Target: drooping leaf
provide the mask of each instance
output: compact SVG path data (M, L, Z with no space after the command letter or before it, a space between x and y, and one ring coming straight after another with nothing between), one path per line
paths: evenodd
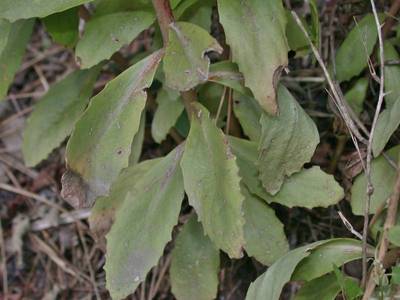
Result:
M396 104L400 99L400 87L399 83L400 73L400 67L397 65L385 65L385 91L386 95L385 98L386 108L390 108ZM386 61L394 60L395 61L400 59L400 57L397 51L393 45L388 41L384 45L384 53Z
M288 178L283 185L279 193L273 196L267 193L263 188L258 178L258 172L256 167L257 151L257 147L256 143L232 137L230 137L229 141L233 151L237 158L237 163L239 167L239 173L242 178L243 182L251 192L269 203L275 202L290 207L304 207L308 208L321 207L326 207L334 204L340 201L344 196L344 191L336 181L333 176L325 173L317 166L308 169L304 169Z
M139 164L132 166L130 166L122 171L115 182L111 187L109 196L97 198L95 203L91 210L91 214L89 218L89 222L91 230L94 234L101 246L105 246L105 236L109 231L115 219L115 214L117 210L122 204L129 193L131 194L134 192L135 184L138 181L162 159L158 158L144 161Z
M64 79L52 86L48 92L35 107L33 112L28 119L24 134L24 141L22 150L24 155L26 165L30 166L34 166L47 157L49 153L61 143L72 131L76 122L82 114L87 104L92 93L94 83L100 70L99 66L89 70L76 71L69 75Z
M166 53L163 61L163 65L166 85L171 88L180 91L187 91L208 80L210 60L205 54L210 51L215 51L219 53L223 50L216 40L204 29L194 24L184 22L170 23L169 38L169 42L166 48Z
M184 194L182 176L179 165L183 150L183 146L179 146L174 151L154 165L135 182L130 182L131 186L115 216L115 221L107 235L106 274L106 285L113 299L121 299L134 292L139 283L144 280L147 273L152 267L156 265L163 252L164 247L171 238L171 231L177 222Z
M211 300L216 298L218 285L218 276L220 260L219 257L219 251L204 233L201 224L197 222L195 214L186 223L176 239L175 246L172 252L172 257L170 271L170 275L172 292L178 300L184 300L188 299L199 300Z
M360 115L363 109L363 104L365 100L368 87L368 79L364 77L363 77L358 80L357 80L353 86L345 95L345 99L356 115Z
M392 134L396 131L400 124L400 97L397 102L395 102L393 106L382 111L380 114L376 125L374 137L372 143L372 147L373 153L375 157L379 156L384 149Z
M85 68L90 67L105 59L108 59L116 50L120 49L123 45L127 44L137 37L141 32L149 27L154 21L155 17L153 13L146 11L133 11L131 12L119 12L96 17L88 21L86 25L85 32L82 38L78 43L76 49L76 55L80 61L82 67Z
M82 4L89 2L93 0L42 0L38 1L24 0L2 0L0 3L0 18L6 19L10 21L14 21L18 19L26 19L36 17L45 17L51 14L63 11Z
M278 111L278 106L276 98L276 87L282 70L288 63L287 53L289 49L287 44L285 32L286 30L286 14L281 0L250 0L246 1L238 0L218 0L218 6L219 16L225 32L227 41L231 48L233 61L237 63L240 71L244 74L245 80L245 85L250 88L258 102L264 110L271 114L276 114Z
M199 105L194 105L197 113L192 115L191 128L186 143L184 155L181 164L184 177L185 190L189 198L189 202L195 209L203 226L205 232L215 244L233 258L241 257L244 242L243 227L244 223L242 205L244 198L240 190L238 170L236 163L236 157L232 154L230 146L225 136L209 117L208 111Z
M53 14L47 17L42 20L47 30L55 42L71 48L74 47L79 38L79 19L78 10L77 6L62 12Z
M313 249L329 241L320 241L292 250L283 256L270 267L269 267L265 273L260 276L251 284L246 296L246 300L257 300L261 299L266 300L279 300L283 286L291 279L292 274L299 263L310 254Z
M302 280L309 281L333 271L333 265L340 266L348 262L362 258L362 242L354 239L346 239L333 239L313 250L309 256L300 262L292 276L292 280ZM374 250L371 246L368 250L368 255L369 257L374 254Z
M243 187L242 192L245 197L244 205L245 219L244 231L245 243L245 249L248 254L256 258L257 260L265 265L271 265L289 250L289 246L283 229L283 225L276 216L274 210L270 208L267 204L249 193L245 187Z
M296 295L294 300L335 300L337 296L341 290L341 288L338 282L334 273L332 273L321 277L305 283Z
M400 225L397 225L391 228L390 229L388 233L388 237L391 243L399 247L400 247Z
M261 134L261 125L259 121L263 112L262 113L262 109L255 99L238 94L234 92L234 111L235 115L238 119L242 127L244 132L252 141L259 142Z
M370 213L372 214L390 197L395 182L396 174L395 170L386 159L383 155L382 155L372 161L371 166L371 181L374 188L374 192L371 197L370 208ZM363 173L357 176L351 189L351 202L352 212L357 215L364 215L364 206L366 202L367 180L365 173ZM385 153L394 161L397 163L400 151L400 146L395 146Z
M1 35L0 46L0 100L3 100L7 93L9 86L12 82L15 74L21 64L25 49L31 35L34 23L33 19L18 21L14 23L9 23L8 21L0 19L0 31ZM2 3L0 3L0 15L1 13L1 9Z
M144 89L152 83L153 77L162 55L162 51L158 51L150 56L131 67L111 81L107 85L100 93L93 98L88 108L82 117L77 123L67 146L66 159L68 170L63 177L63 197L74 206L91 206L94 200L98 196L107 194L111 183L115 180L122 169L128 166L132 142L140 124L140 117L146 101L146 93Z
M244 86L244 80L243 76L239 71L237 65L231 62L227 61L223 61L211 65L210 68L209 76L208 80L228 87L244 95L252 96L251 91Z
M163 88L157 95L157 100L158 106L155 112L151 128L152 135L154 139L157 143L161 143L166 137L171 128L175 125L179 117L183 111L184 107L180 99L180 95L178 92L171 90L167 88Z
M346 81L359 74L367 67L369 58L374 48L377 38L377 31L374 16L371 14L367 14L361 21L357 22L337 51L335 60L336 64L336 77L339 82Z
M275 195L280 189L286 177L291 175L301 169L305 163L309 162L319 142L319 136L318 131L314 122L305 112L285 87L281 85L278 90L278 101L280 109L280 116L271 116L263 113L260 120L262 130L259 145L259 158L257 163L260 171L260 177L263 185L268 192Z

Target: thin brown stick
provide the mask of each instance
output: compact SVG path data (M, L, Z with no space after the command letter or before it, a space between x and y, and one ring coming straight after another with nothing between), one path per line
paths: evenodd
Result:
M363 270L362 285L365 286L367 278L367 256L366 252L369 222L370 205L371 199L374 189L371 179L372 146L373 141L378 118L383 104L384 96L385 98L384 87L385 76L384 72L385 68L384 49L382 31L381 25L379 19L374 0L370 0L373 13L377 29L378 34L380 63L379 94L378 100L373 121L371 128L367 147L366 170L367 183L366 194L367 196L364 207L364 217L363 240L363 257L362 262Z
M389 242L388 237L388 232L396 223L398 209L400 196L400 155L397 173L396 180L391 197L389 198L386 218L381 239L380 245L377 258L377 262L374 267L376 271L380 268L384 268L383 263L387 260L386 258L388 251ZM376 272L371 272L368 280L363 298L363 300L369 300L375 289L376 283L372 274Z

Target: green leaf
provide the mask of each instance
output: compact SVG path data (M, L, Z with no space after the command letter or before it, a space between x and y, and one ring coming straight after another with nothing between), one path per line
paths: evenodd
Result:
M252 141L259 142L261 134L261 125L259 121L263 112L262 109L256 100L251 97L248 97L234 93L234 114L238 119L241 125L244 132Z
M302 280L309 281L333 271L333 265L340 266L348 262L362 258L362 242L354 239L343 239L333 239L313 250L309 256L300 262L292 276L292 280ZM373 256L374 252L372 246L368 250L368 256Z
M291 175L301 169L305 163L309 162L319 142L319 136L318 131L314 122L304 111L286 88L281 84L278 90L278 99L280 110L279 116L274 117L263 113L260 121L262 129L259 146L259 158L257 163L260 173L260 178L266 190L272 194L276 194L280 189L286 177Z
M134 193L135 189L135 183L145 176L145 174L160 162L162 158L157 158L155 159L147 160L133 166L130 166L123 170L115 182L111 187L109 196L97 198L95 203L91 210L91 214L89 218L89 222L91 231L99 241L102 241L105 247L105 236L109 231L115 219L115 213L121 206L128 194Z
M242 191L245 198L244 204L245 220L244 230L245 244L245 249L248 254L252 256L265 265L271 265L284 254L289 251L289 246L283 229L283 225L276 216L274 210L269 207L268 205L249 193L245 187L243 187Z
M138 160L139 162L142 151L145 133L146 123L146 110L143 110L141 115L139 128L133 139L131 147L131 151L129 159L129 165L132 166L138 163Z
M363 110L363 104L365 100L368 87L368 79L364 77L363 77L359 79L358 79L353 86L345 95L345 99L356 115L360 115Z
M96 3L96 9L95 13L96 17L104 15L118 12L122 12L140 10L148 10L152 9L152 5L151 1L147 0L133 0L135 1L127 0L98 0ZM173 2L175 1L170 1Z
M262 108L269 113L273 114L277 114L278 110L278 105L276 99L276 87L282 70L288 63L287 53L289 49L287 43L285 33L287 20L285 11L281 0L250 0L246 1L238 0L218 0L218 6L219 16L225 32L227 41L231 48L233 61L237 63L245 78L245 85L250 88Z
M371 166L371 181L374 188L374 192L371 197L370 209L370 213L374 214L377 210L390 196L395 182L396 174L395 170L386 159L382 155L372 161ZM364 215L364 205L366 202L367 179L365 173L361 173L355 180L351 190L351 205L353 213L357 215ZM397 163L400 151L400 146L396 146L385 153L394 161Z
M400 266L396 266L392 268L392 274L391 283L398 285L400 285Z
M153 138L157 143L161 143L166 137L171 128L175 125L179 117L183 113L184 107L180 99L180 95L178 92L171 90L167 88L162 88L159 92L157 96L157 100L158 106L155 112L151 128Z
M0 3L0 18L4 18L10 21L14 21L18 19L24 19L36 17L45 17L51 14L67 10L68 9L91 1L93 0L42 0L38 1L26 0L2 0Z
M55 42L71 48L74 47L79 38L79 22L78 7L75 7L59 13L53 14L47 17L42 20L47 30L50 34L52 38Z
M233 258L242 257L242 248L244 244L243 229L244 223L242 205L244 198L240 190L240 179L236 162L236 158L233 154L225 136L209 117L208 110L196 104L197 113L192 115L191 128L186 143L185 152L181 164L184 177L185 190L189 198L189 202L195 209L203 226L205 232L215 244Z
M343 295L345 299L352 300L359 299L359 297L363 295L363 291L359 286L355 279L352 278L344 275L340 270L339 268L335 267L334 270L335 275L337 279L337 281L340 285Z
M98 196L107 194L111 183L115 180L122 169L128 166L132 141L139 128L140 122L140 117L145 105L147 95L144 89L150 86L162 55L162 51L158 51L128 69L111 81L107 85L100 93L93 98L87 110L77 124L67 145L66 158L68 170L64 175L62 180L63 186L62 196L74 206L91 206L94 200Z
M258 178L258 172L256 167L257 151L257 145L253 142L248 141L241 139L230 137L229 141L233 151L237 158L237 163L239 167L239 173L242 178L243 182L248 188L250 192L270 203L275 202L290 207L296 206L309 208L320 207L326 207L340 201L344 196L344 191L336 181L333 176L325 173L317 166L308 169L304 169L288 178L283 185L279 193L273 196L267 193L263 188Z
M34 23L34 19L27 20L23 20L12 23L0 19L0 31L1 35L0 46L0 101L6 96L9 86L12 82L15 74L21 64L25 49L31 35ZM4 3L0 3L0 15L1 13L1 8Z
M400 67L397 65L385 65L385 91L386 95L385 98L386 108L390 108L400 101L400 87L399 83L400 73ZM398 61L400 57L397 51L393 45L388 41L384 45L384 53L386 61L391 60Z
M309 46L309 43L306 37L294 18L290 10L286 11L287 24L286 29L286 33L288 44L290 49L294 51L304 50L305 49ZM307 28L308 26L304 18L300 17L304 27Z
M211 29L212 21L212 11L215 1L213 0L204 0L200 1L196 0L190 0L186 1L182 1L180 5L176 9L174 14L177 20L189 22L197 25L203 28L208 31L212 30Z
M198 300L211 300L216 298L218 286L218 276L220 260L218 251L208 237L204 235L201 225L196 219L194 214L183 227L176 240L174 248L172 252L172 257L170 271L170 276L172 292L178 300L185 300L189 299Z
M397 225L389 229L388 236L390 242L396 246L400 247L400 225Z
M379 156L384 149L392 134L396 131L400 124L400 98L393 106L382 111L379 116L378 119L372 143L372 147L373 153L375 157Z
M181 91L187 91L208 80L210 60L205 54L210 51L215 51L219 53L223 50L216 40L204 29L194 24L184 22L170 23L169 38L169 42L166 48L166 53L163 61L163 65L165 76L166 85L173 89Z
M337 296L341 290L341 288L337 281L336 276L334 273L329 274L305 283L296 295L294 300L335 300Z
M149 27L154 21L155 17L153 13L145 11L136 11L132 12L119 12L96 17L88 21L86 25L85 32L82 38L78 43L76 49L76 55L84 69L92 66L105 59L108 59L116 51L136 38L141 32Z
M92 93L94 83L101 69L97 67L90 70L76 71L69 75L64 79L53 85L48 92L35 107L33 112L28 119L24 134L24 140L22 149L24 156L25 162L27 166L34 166L47 157L49 153L61 143L72 131L76 122L81 116L87 104Z
M136 181L130 181L131 187L115 216L115 221L107 235L107 249L105 271L106 269L106 285L113 299L121 299L134 292L139 283L144 280L146 275L151 268L156 265L163 252L164 247L171 238L172 229L177 222L184 194L182 176L179 165L183 150L183 146L179 146L174 151L154 165Z
M371 14L367 14L361 21L357 22L353 29L348 33L346 38L340 47L336 54L336 77L339 82L346 81L359 74L367 67L369 58L374 48L377 38L377 31L374 16Z
M246 300L257 300L261 299L266 300L278 300L280 296L283 287L291 278L293 272L300 261L309 256L313 249L328 242L329 240L325 241L321 241L317 242L292 250L283 256L270 267L269 267L267 271L259 277L251 284L246 296Z
M210 68L209 76L208 80L212 82L218 83L227 87L231 88L236 91L244 95L253 96L250 90L244 86L244 80L243 76L239 71L237 65L229 61L223 61L211 65Z

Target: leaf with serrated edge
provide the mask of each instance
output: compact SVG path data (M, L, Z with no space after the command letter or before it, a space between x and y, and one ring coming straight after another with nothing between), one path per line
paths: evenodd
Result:
M257 164L260 172L260 178L265 189L272 194L276 194L280 189L286 177L300 170L304 164L310 161L319 142L319 136L317 128L315 124L284 86L280 85L278 91L278 100L280 108L280 115L275 117L263 113L260 120L262 130L259 145L259 156Z
M285 33L287 20L285 11L281 0L249 0L245 1L239 0L218 0L218 6L219 16L225 32L227 41L231 48L232 56L232 60L238 64L240 71L244 74L245 80L245 85L250 88L263 109L269 113L275 115L278 111L278 105L276 99L276 87L282 70L288 63L288 59L287 52L289 51Z
M367 14L361 21L357 22L337 51L335 60L336 68L336 77L339 82L346 81L360 74L363 69L367 67L369 57L373 50L377 39L377 32L374 17L372 14ZM356 48L359 51L355 51Z
M243 230L244 221L242 207L244 198L240 190L240 179L236 162L236 157L232 154L230 146L225 136L209 117L209 113L202 105L196 104L197 113L192 115L191 128L186 143L185 151L181 164L184 177L185 190L189 198L189 202L195 209L203 226L205 232L215 244L233 258L242 257L242 248L244 243Z
M210 60L206 55L208 51L215 51L221 54L223 49L213 37L205 29L193 24L184 22L170 23L169 38L169 42L166 48L166 53L163 62L163 67L165 75L165 81L167 86L173 89L181 91L187 91L208 80Z
M340 201L344 196L344 191L336 181L333 176L325 173L317 165L309 169L304 169L288 178L283 185L279 193L273 196L269 194L262 188L261 183L258 179L258 172L256 167L257 151L257 145L253 142L233 137L229 137L229 141L233 151L237 158L237 163L239 167L239 173L244 183L252 194L256 195L268 203L275 202L290 207L304 207L308 208L321 207L326 207L334 204Z
M144 89L151 85L154 75L163 53L158 51L128 69L107 84L101 92L93 98L87 110L77 124L68 143L66 153L66 159L68 170L63 176L63 197L74 206L91 206L97 196L106 195L112 182L116 179L121 170L128 166L132 142L140 124L140 117L145 105L147 96Z
M81 64L81 67L86 68L90 67L105 59L107 59L116 51L136 38L142 31L146 29L154 22L155 18L153 13L145 11L133 11L131 12L119 12L105 15L99 17L95 17L87 22L85 29L84 35L78 43L76 49L76 55Z
M178 300L211 300L216 298L218 287L218 278L220 259L218 250L210 240L204 233L201 224L197 222L194 214L183 227L175 242L175 246L172 252L172 257L170 271L171 288L173 293Z
M79 5L89 2L94 0L42 0L38 1L26 0L0 0L0 18L3 18L12 21L19 19L24 19L36 17L44 17L54 13L60 12Z
M267 204L249 193L245 187L242 187L242 192L245 197L244 205L245 219L244 231L245 241L245 249L249 256L252 256L265 265L271 265L289 250L289 246L283 229L283 225L276 216L274 210L270 208Z
M24 132L23 151L25 162L28 166L34 166L47 157L50 152L55 148L70 134L74 127L75 123L81 116L88 102L93 90L93 86L100 70L100 66L90 70L76 71L69 75L64 79L53 85L48 92L35 107L33 112L28 119L26 127Z
M157 96L157 100L158 106L154 114L153 120L152 122L151 131L153 138L157 143L161 143L166 137L171 128L175 125L179 117L183 111L184 107L180 99L179 93L175 91L171 91L164 88L159 91Z
M163 252L165 246L171 238L172 229L177 223L182 201L184 196L183 181L179 164L183 150L183 144L153 166L135 182L131 182L131 186L115 216L115 221L107 235L106 274L106 285L113 299L122 299L132 293L145 278L150 269L156 265Z
M21 20L14 23L10 23L0 18L0 32L3 36L0 41L0 100L3 100L7 93L9 86L12 82L15 74L21 63L26 47L31 35L34 23L34 19L25 20Z
M383 155L382 155L372 160L371 165L371 181L374 188L374 192L371 197L370 206L370 213L374 214L381 205L390 197L396 178L396 171L390 164ZM367 179L364 172L363 174L358 175L353 184L351 190L351 202L352 212L356 215L364 215L364 206L366 202ZM399 160L400 146L396 146L387 151L386 155L395 162Z

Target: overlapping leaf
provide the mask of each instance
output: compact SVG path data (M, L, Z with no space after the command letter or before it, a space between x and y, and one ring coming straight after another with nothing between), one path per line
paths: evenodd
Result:
M9 22L0 18L0 75L0 100L3 100L7 93L9 86L13 80L15 73L18 69L22 61L26 46L30 38L35 20L23 20L12 23ZM1 8L2 4L0 2L0 15L1 13Z
M184 177L185 190L189 198L189 202L195 209L203 226L205 232L216 245L231 257L241 257L244 242L243 227L244 223L242 205L244 198L240 190L238 170L236 163L236 158L233 154L227 140L221 131L209 117L208 111L203 107L196 105L197 113L192 116L191 127L186 143L185 152L181 164Z
M371 181L374 188L374 192L371 197L370 208L370 212L371 214L375 213L380 206L390 197L395 181L396 175L396 171L390 164L383 155L382 155L372 161L371 166ZM355 180L351 190L351 204L353 213L357 215L364 215L364 206L366 202L367 179L364 173L361 173ZM400 146L397 146L386 152L387 156L394 161L398 161L400 149Z
M87 104L92 93L93 85L101 68L97 67L90 70L76 71L52 86L48 92L35 107L34 111L29 118L25 129L24 136L23 151L25 162L28 166L34 166L47 157L47 155L63 141L72 131L76 122L82 114Z
M219 257L219 251L204 233L201 224L197 222L195 214L187 222L178 236L175 242L175 246L173 250L170 271L170 275L172 292L178 300L184 300L188 299L197 300L211 300L216 298L218 285L218 276L220 260Z
M194 24L184 22L170 23L169 38L169 42L166 48L166 53L163 62L166 84L170 88L181 91L187 91L208 80L210 60L206 55L207 52L214 51L221 53L223 50L216 40L204 29Z
M93 98L87 110L77 124L67 146L66 158L68 170L63 177L63 195L73 206L91 206L94 199L98 196L107 194L111 183L115 180L122 169L128 166L132 141L139 127L141 114L146 102L146 93L144 89L152 83L153 77L162 55L161 50L146 58L128 69L110 82L100 93Z
M278 111L278 104L276 98L276 89L282 68L286 66L288 62L287 54L288 48L285 32L286 30L286 14L281 0L251 0L247 1L237 0L218 0L218 6L219 16L225 32L227 41L231 48L233 61L237 63L245 78L245 85L250 88L256 98L264 110L271 114L276 114Z
M285 87L281 85L278 91L278 101L280 108L280 112L279 116L271 116L264 113L261 117L260 121L262 129L259 145L259 158L257 163L260 171L260 177L263 185L269 193L276 194L280 189L286 177L291 175L301 169L305 163L309 162L319 142L319 136L318 131L314 122L305 112Z
M332 273L315 279L304 284L304 285L296 295L294 300L335 300L337 296L341 290L341 288L338 282L334 273Z
M24 0L2 0L0 3L0 18L3 18L12 21L19 19L25 19L35 17L45 17L51 14L63 11L76 6L92 1L93 0L42 0L38 1Z
M255 99L242 95L234 93L234 111L235 115L238 119L244 132L252 141L259 142L261 134L261 125L259 121L263 112L260 106Z
M271 265L279 258L289 251L289 246L283 229L283 225L276 216L274 210L270 208L267 204L249 193L245 187L243 187L242 192L245 197L244 206L245 223L244 227L245 249L248 255L252 256L265 265Z
M154 22L155 18L154 13L147 11L134 11L130 12L118 12L95 17L87 22L85 32L82 38L78 43L76 49L76 55L80 61L82 67L85 68L90 67L105 59L108 59L116 50L120 49L123 45L127 44L137 37L139 33L146 29Z
M124 196L123 201L115 216L115 221L107 235L107 249L105 271L106 269L107 287L114 299L120 299L124 298L134 291L139 284L144 280L146 275L151 268L156 265L163 252L165 245L171 238L171 231L177 222L184 194L182 176L179 164L183 150L183 146L179 146L167 156L154 164L134 182L129 181L130 185L127 192L117 196L119 198Z

